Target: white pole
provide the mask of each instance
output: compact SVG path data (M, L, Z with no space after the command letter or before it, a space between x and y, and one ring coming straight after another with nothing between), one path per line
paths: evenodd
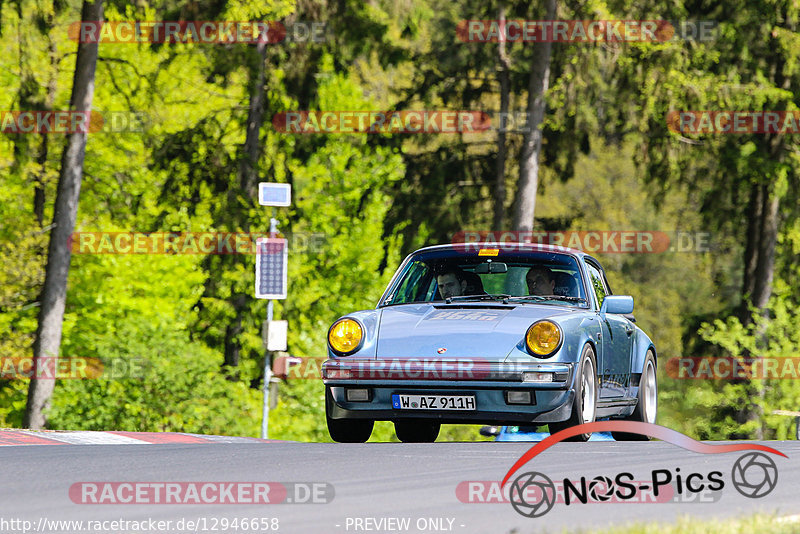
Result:
M266 440L268 437L269 402L269 388L272 375L271 366L272 360L270 352L267 350L265 353L264 378L264 389L262 413L261 438ZM272 321L273 315L273 300L269 300L267 310L267 326Z
M271 366L272 368L272 360L270 351L267 349L265 352L264 377L264 388L262 412L261 439L268 439L269 402L269 391L272 375ZM269 299L267 309L267 328L273 319L273 300ZM273 217L270 220L270 237L275 237L277 233L278 220ZM275 211L273 207L273 215Z

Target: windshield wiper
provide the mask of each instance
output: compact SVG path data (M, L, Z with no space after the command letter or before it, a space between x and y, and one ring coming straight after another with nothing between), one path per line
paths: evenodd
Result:
M557 300L569 302L573 302L586 303L586 299L579 297L568 296L552 295L548 296L536 295L530 295L526 296L511 297L509 300L512 301L533 300L538 302L552 300Z
M503 300L505 301L511 297L511 295L503 294L482 294L480 295L465 295L449 297L444 300L448 304L456 300L460 301L479 300Z
M528 295L526 296L518 296L512 297L508 300L513 301L532 300L537 301L545 301L550 299L547 297L536 295Z
M555 296L551 296L545 297L554 300L559 300L568 302L572 302L587 303L587 300L581 297L567 296L553 295Z

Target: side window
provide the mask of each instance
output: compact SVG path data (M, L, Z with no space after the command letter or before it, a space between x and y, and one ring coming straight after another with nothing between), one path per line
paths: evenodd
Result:
M392 300L393 304L422 301L427 300L428 294L432 293L434 284L430 283L431 278L429 266L421 262L414 262L409 268L396 292L396 294Z
M606 295L610 293L604 279L602 272L592 264L587 262L586 265L589 276L589 280L597 298L598 306L601 306Z

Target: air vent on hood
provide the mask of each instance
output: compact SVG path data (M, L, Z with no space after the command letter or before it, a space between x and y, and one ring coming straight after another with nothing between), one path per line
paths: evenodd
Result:
M515 305L492 304L478 303L470 304L464 303L459 304L445 304L433 305L434 309L450 309L448 310L457 309L506 309L513 308Z

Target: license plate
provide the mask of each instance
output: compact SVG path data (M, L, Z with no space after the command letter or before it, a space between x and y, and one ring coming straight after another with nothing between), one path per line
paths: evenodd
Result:
M475 397L471 395L456 396L452 395L421 395L399 394L393 394L392 397L393 408L397 409L418 410L476 410Z

